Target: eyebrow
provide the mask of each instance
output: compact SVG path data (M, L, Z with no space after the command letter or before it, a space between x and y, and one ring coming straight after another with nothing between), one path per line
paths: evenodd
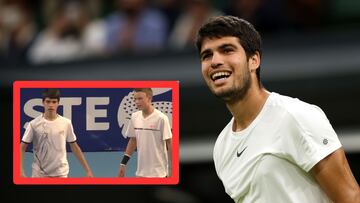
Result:
M200 53L200 58L204 57L202 56L204 55L212 52L211 51L210 49L206 49Z
M226 44L222 44L219 46L215 48L218 49L224 49L228 47L231 47L236 49L237 48L234 44L228 43L224 43ZM211 49L206 49L200 53L200 57L204 56L203 55L211 52Z
M238 48L234 45L229 43L225 44L223 44L217 48L223 49L229 47L236 48L234 49Z

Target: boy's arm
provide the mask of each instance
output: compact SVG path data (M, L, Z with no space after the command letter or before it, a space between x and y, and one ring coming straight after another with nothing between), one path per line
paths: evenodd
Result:
M23 165L24 155L26 150L28 146L28 144L27 143L21 142L20 147L20 176L22 177L26 177L26 176Z
M168 157L168 164L170 165L172 162L172 139L170 138L171 139L167 139L166 142ZM169 170L168 178L169 177L171 177L171 170ZM170 167L171 169L173 168L171 167Z
M72 151L81 164L84 169L86 173L86 176L89 177L93 177L92 171L91 170L89 166L88 165L83 153L82 152L80 148L76 142L72 142L71 144L70 142L70 146Z
M120 165L119 170L118 176L120 177L124 177L125 175L126 165L127 161L128 161L135 150L137 146L136 139L135 137L130 137L130 138L127 145L122 162Z

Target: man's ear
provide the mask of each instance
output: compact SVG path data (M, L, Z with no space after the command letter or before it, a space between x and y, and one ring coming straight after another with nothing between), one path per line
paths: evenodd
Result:
M256 70L260 67L261 57L260 59L260 54L257 50L254 55L253 53L253 55L249 57L249 64L250 72L256 72Z
M146 94L146 96L150 101L151 103L152 99L152 96Z

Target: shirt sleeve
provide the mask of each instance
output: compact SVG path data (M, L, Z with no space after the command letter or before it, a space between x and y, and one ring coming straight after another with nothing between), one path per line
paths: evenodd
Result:
M308 172L315 165L320 161L333 152L341 147L341 144L336 133L332 127L329 121L323 111L319 107L312 105L309 106L311 107L303 109L292 115L292 122L295 122L289 125L293 126L289 134L285 140L284 147L286 152L292 161L293 161L304 170Z
M25 132L22 138L22 142L30 144L32 142L33 138L34 131L32 127L31 123L29 123L26 128Z
M69 121L68 126L66 138L67 143L68 142L75 142L77 140L76 136L74 132L73 126L71 122L72 121Z
M164 114L162 121L163 122L162 125L162 134L163 140L166 140L172 138L172 134L170 124L167 116L165 115Z

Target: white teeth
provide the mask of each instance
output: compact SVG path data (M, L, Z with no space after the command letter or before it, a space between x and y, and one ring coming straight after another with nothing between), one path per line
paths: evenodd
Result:
M225 78L223 76L227 77L231 75L230 74L229 72L216 72L218 73L214 73L211 77L214 81L215 80L219 78Z

